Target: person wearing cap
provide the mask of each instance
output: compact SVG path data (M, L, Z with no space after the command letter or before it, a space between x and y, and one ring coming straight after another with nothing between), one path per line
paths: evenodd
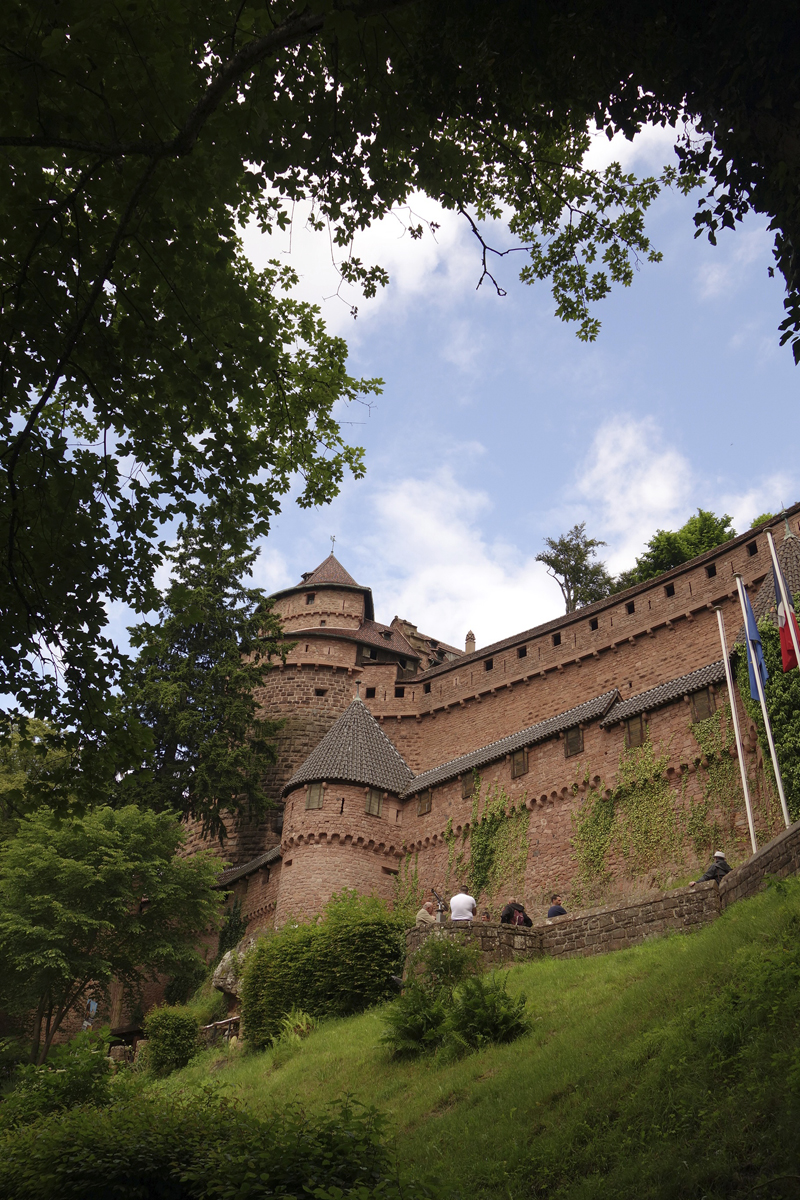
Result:
M718 850L715 851L713 860L710 866L699 880L691 882L690 886L694 886L697 883L714 880L719 883L732 869L726 860L724 852Z

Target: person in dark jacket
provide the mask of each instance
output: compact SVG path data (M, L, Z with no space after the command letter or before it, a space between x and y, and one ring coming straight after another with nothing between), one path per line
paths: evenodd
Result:
M700 879L691 883L690 886L694 886L697 883L713 880L720 882L732 869L726 860L724 852L718 850L715 853L712 863Z
M561 904L561 897L558 893L551 896L551 905L547 913L547 918L549 919L563 915L567 915L565 910Z
M500 922L504 924L532 926L533 922L526 914L523 905L511 899L503 909L500 916Z

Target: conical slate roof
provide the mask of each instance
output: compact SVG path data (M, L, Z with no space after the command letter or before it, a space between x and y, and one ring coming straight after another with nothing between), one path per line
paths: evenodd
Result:
M302 582L304 586L328 584L336 584L360 587L339 562L332 553L312 572L304 574Z
M776 540L776 553L793 599L800 594L800 540L793 533L788 532L781 543ZM774 572L769 558L770 568L755 597L750 597L756 621L768 618L777 626L777 613L775 601L775 589ZM734 639L734 644L744 645L745 639L744 623ZM769 551L765 544L764 549Z
M413 773L360 699L356 698L285 786L283 796L308 782L331 781L360 784L396 794L402 794L414 778Z

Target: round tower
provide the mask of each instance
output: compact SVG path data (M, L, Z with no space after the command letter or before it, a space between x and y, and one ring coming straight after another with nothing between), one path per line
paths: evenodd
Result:
M277 927L292 918L310 918L320 911L335 892L348 888L391 900L404 851L402 833L403 793L413 780L413 773L358 696L284 786L285 814L281 846L282 862L275 919Z

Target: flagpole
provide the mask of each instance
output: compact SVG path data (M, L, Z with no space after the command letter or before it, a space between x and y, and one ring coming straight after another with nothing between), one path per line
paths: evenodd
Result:
M798 665L800 668L800 646L795 622L790 618L794 608L793 599L789 597L786 590L785 581L779 562L773 538L772 532L768 530L767 537L775 575L783 602L786 622L788 623Z
M755 855L758 849L754 826L753 815L745 765L744 754L739 723L732 675L726 641L721 607L715 606L717 617L724 666L729 698L736 746L749 830L752 849Z
M735 573L739 598L745 626L745 632L753 665L753 676L755 681L761 707L772 763L783 815L786 827L789 828L791 823L783 787L782 780L767 709L763 683L752 643L749 637L748 628L748 619L743 580L739 573Z

